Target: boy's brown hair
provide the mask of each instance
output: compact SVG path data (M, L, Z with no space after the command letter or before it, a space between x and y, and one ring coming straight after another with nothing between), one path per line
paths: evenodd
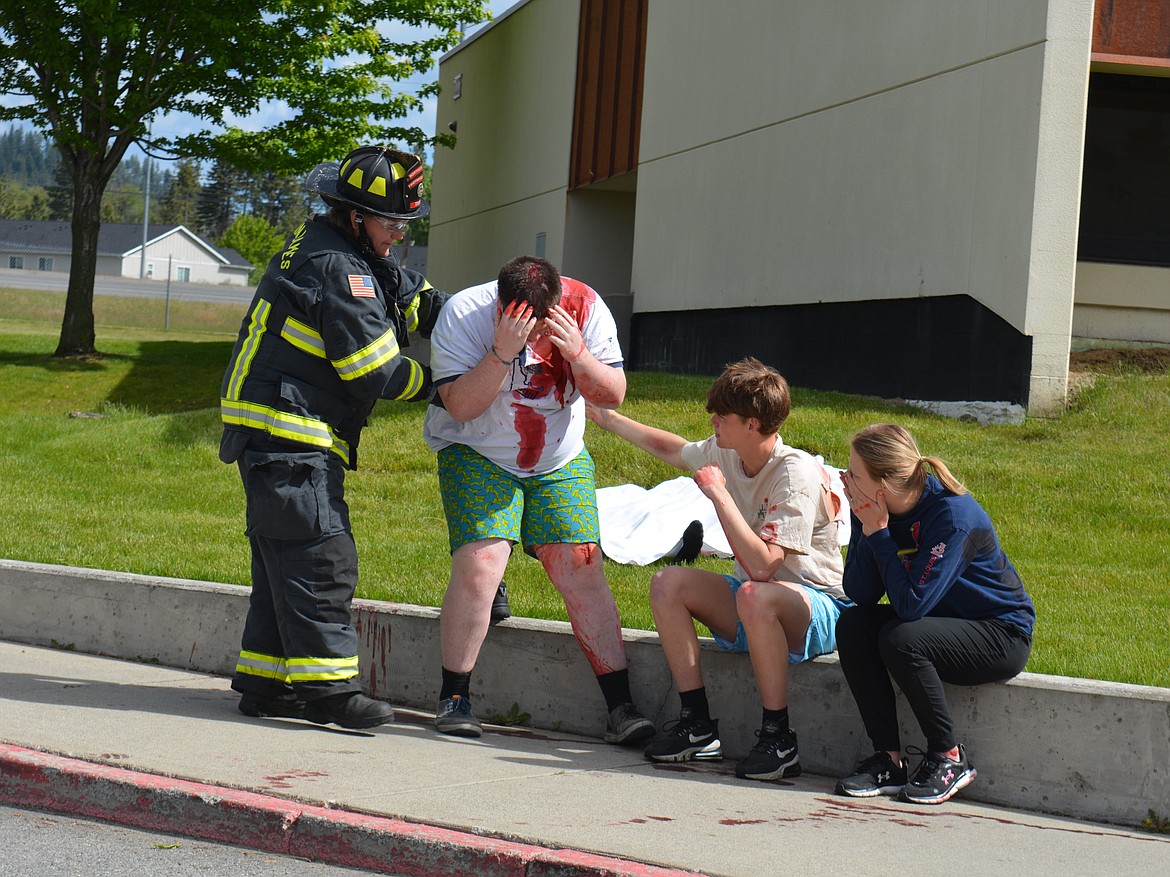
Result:
M556 267L546 260L533 256L521 256L508 261L501 269L498 276L497 297L504 307L517 300L531 305L533 310L532 316L539 320L546 317L550 309L560 301L562 291L561 278Z
M767 435L777 433L791 411L791 397L788 383L781 374L753 357L748 357L727 366L708 391L706 409L709 413L722 415L735 414L746 419L754 418L758 421L761 433Z

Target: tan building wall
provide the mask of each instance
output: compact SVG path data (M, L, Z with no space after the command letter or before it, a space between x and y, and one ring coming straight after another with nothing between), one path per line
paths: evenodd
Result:
M561 264L576 65L579 4L574 0L520 3L462 47L445 56L440 67L441 92L437 106L436 131L448 132L453 121L458 144L452 149L437 148L434 160L433 200L428 277L438 288L457 290L495 277L504 261L521 254L538 254L538 236L542 235L543 256Z
M1065 398L1073 300L1082 146L1094 7L1083 0L900 0L893 5L865 0L734 0L717 11L698 0L652 0L649 6L638 171L601 185L568 192L579 4L570 0L529 0L443 58L436 129L456 123L457 147L436 150L429 277L442 288L455 289L492 277L502 260L539 249L567 272L596 286L620 314L970 296L1031 343L1030 406L1035 414L1059 407Z
M1073 323L1074 347L1101 346L1108 342L1124 341L1165 345L1170 342L1170 268L1163 267L1082 262L1077 265L1076 294Z
M905 0L892 15L887 4L742 0L692 26L704 4L678 1L650 6L633 275L634 311L847 301L967 294L1034 339L1033 406L1044 408L1063 402L1071 315L1079 190L1080 149L1091 34L1091 6L1072 0ZM735 45L735 80L720 78L712 47Z

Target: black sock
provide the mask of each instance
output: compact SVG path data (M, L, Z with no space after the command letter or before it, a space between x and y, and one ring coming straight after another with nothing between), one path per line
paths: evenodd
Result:
M693 718L710 720L708 700L703 686L696 689L679 693L681 709L690 711Z
M781 734L789 730L789 721L788 708L786 707L779 710L773 710L763 709L762 714L762 725L773 724L777 726Z
M599 675L596 677L606 702L608 711L611 711L617 707L632 702L632 696L630 686L628 668Z
M444 667L442 671L442 680L440 694L440 700L444 700L456 695L465 698L469 696L469 692L471 673L457 673L450 671Z

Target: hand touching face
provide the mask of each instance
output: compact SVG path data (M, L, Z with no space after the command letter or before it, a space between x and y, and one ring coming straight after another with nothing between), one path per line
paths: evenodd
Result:
M570 363L576 362L587 351L579 328L576 321L570 313L558 304L551 308L545 320L548 340L559 350L566 361Z
M500 358L509 360L515 359L523 349L528 338L538 321L533 315L533 310L530 304L514 300L505 307L497 307L493 344Z
M851 511L861 523L863 532L867 536L888 526L889 513L886 503L885 491L880 482L873 478L855 452L851 452L849 469L842 474L842 481Z

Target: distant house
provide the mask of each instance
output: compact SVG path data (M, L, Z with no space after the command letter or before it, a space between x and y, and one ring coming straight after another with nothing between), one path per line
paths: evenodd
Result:
M147 227L144 260L143 226L139 224L105 223L100 228L96 274L106 276L153 279L164 281L246 286L252 265L233 249L214 246L182 225L151 224ZM72 236L70 223L2 219L0 223L0 267L16 270L70 272L72 257Z

